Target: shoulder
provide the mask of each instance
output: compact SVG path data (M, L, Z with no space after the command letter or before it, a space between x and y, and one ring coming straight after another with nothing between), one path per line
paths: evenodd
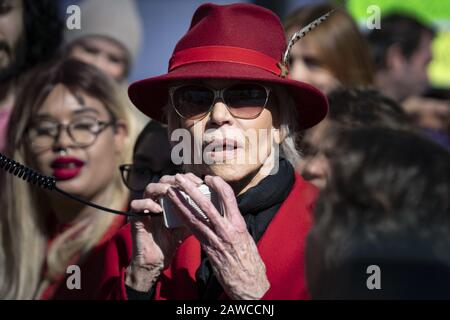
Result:
M265 233L258 243L258 249L261 257L265 263L267 276L272 286L263 298L271 300L276 299L308 299L309 297L305 278L304 259L306 238L312 224L312 217L313 207L319 191L309 183L304 180L300 175L296 174L295 181L290 193L269 225ZM278 258L283 256L283 260Z
M131 224L127 223L119 229L115 235L108 241L106 245L105 253L106 265L108 260L119 262L120 265L128 265L131 258L132 252Z
M126 292L124 284L125 270L131 261L132 253L132 248L131 227L129 223L120 228L118 231L107 243L105 249L103 263L103 269L101 273L100 280L98 299L114 300L118 299L121 300L126 299Z
M115 236L118 232L123 227L127 224L126 222L126 218L123 216L116 216L112 221L109 227L103 236L99 243L99 245L106 243Z
M303 179L298 173L295 173L295 181L290 193L288 197L286 198L285 203L290 207L301 207L311 212L313 209L319 193L319 190L314 186L308 182Z

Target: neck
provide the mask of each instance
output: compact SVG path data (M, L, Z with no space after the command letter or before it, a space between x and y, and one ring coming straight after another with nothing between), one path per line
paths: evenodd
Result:
M97 211L99 210L83 204L71 199L65 197L58 193L52 192L50 196L49 202L51 210L57 220L58 223L63 224L70 224L75 223L93 215L102 214ZM110 197L110 192L108 187L103 191L94 196L86 200L96 203L103 204L107 202Z
M392 99L397 102L401 102L404 97L402 95L401 90L399 90L399 86L392 80L392 76L387 73L389 72L385 71L379 71L376 76L375 79L375 84L379 91L384 95Z
M267 177L272 171L275 166L275 157L271 154L266 160L260 168L256 171L250 174L244 178L238 181L229 183L236 195L240 195L244 193L251 188L259 184L261 180Z

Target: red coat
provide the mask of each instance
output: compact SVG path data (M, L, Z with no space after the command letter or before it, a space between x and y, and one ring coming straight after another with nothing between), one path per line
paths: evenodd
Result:
M73 258L72 264L79 266L80 270L81 289L69 290L66 283L69 275L67 274L62 274L58 280L49 284L38 299L43 300L89 300L96 299L99 294L99 289L101 288L99 275L102 271L104 267L103 264L105 260L105 251L108 241L124 226L126 221L123 216L117 216L113 221L111 225L100 240L85 257L82 261L79 260L79 256Z
M293 188L257 244L259 252L266 266L267 276L271 287L262 299L276 300L280 299L300 300L309 298L305 277L304 255L305 241L312 219L312 207L317 196L317 190L297 174ZM173 261L169 268L163 272L157 284L155 298L159 300L174 299L181 300L198 299L195 274L200 264L201 255L200 244L192 235L184 241L177 251ZM132 252L132 244L130 226L127 225L111 240L107 247L105 266L103 274L101 295L101 299L127 299L124 282L125 276L125 270L130 261ZM221 296L226 300L225 294Z

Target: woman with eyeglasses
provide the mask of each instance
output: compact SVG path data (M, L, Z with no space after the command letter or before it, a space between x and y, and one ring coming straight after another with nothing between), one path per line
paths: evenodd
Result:
M135 82L129 89L129 95L136 106L152 118L168 124L172 144L172 161L182 163L186 173L162 177L158 183L151 183L145 188L144 199L132 201L131 206L134 211L142 214L119 232L107 247L102 293L104 299L308 299L308 294L304 276L304 240L311 223L310 210L316 195L316 189L304 181L293 170L299 156L294 143L295 131L313 126L323 119L327 112L327 102L323 94L310 85L288 79L288 67L282 58L287 46L282 26L275 14L256 5L244 4L225 5L205 4L197 9L188 32L178 43L170 60L168 74ZM176 216L183 223L177 228L168 228L164 220L161 200L170 203ZM198 189L204 183L220 202L210 200ZM185 194L193 200L194 206L185 201Z
M65 60L35 70L25 82L11 118L11 125L8 132L7 152L8 156L45 175L55 177L59 188L67 192L107 207L122 209L126 207L129 194L122 182L118 165L129 161L131 155L128 118L124 103L115 95L116 85L93 66L73 60ZM125 223L125 218L107 214L64 197L54 192L44 191L2 171L1 175L0 216L0 298L7 299L88 299L95 296L99 277L102 248L107 240Z
M168 135L167 127L156 121L150 121L144 128L139 135L136 140L133 153L133 164L122 164L119 168L122 175L122 179L124 183L130 191L130 201L137 199L142 199L146 187L151 183L158 182L161 177L165 175L172 175L182 171L182 168L173 164L171 160L171 152Z

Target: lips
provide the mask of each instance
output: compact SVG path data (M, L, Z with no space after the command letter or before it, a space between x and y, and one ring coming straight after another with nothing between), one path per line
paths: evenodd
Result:
M242 146L236 140L232 139L218 139L206 144L205 149L205 155L214 158L229 159L235 156L237 151Z
M57 180L62 181L69 180L75 177L79 174L83 167L85 163L81 160L77 158L71 157L59 157L54 160L51 164L51 168L53 169L53 175Z

